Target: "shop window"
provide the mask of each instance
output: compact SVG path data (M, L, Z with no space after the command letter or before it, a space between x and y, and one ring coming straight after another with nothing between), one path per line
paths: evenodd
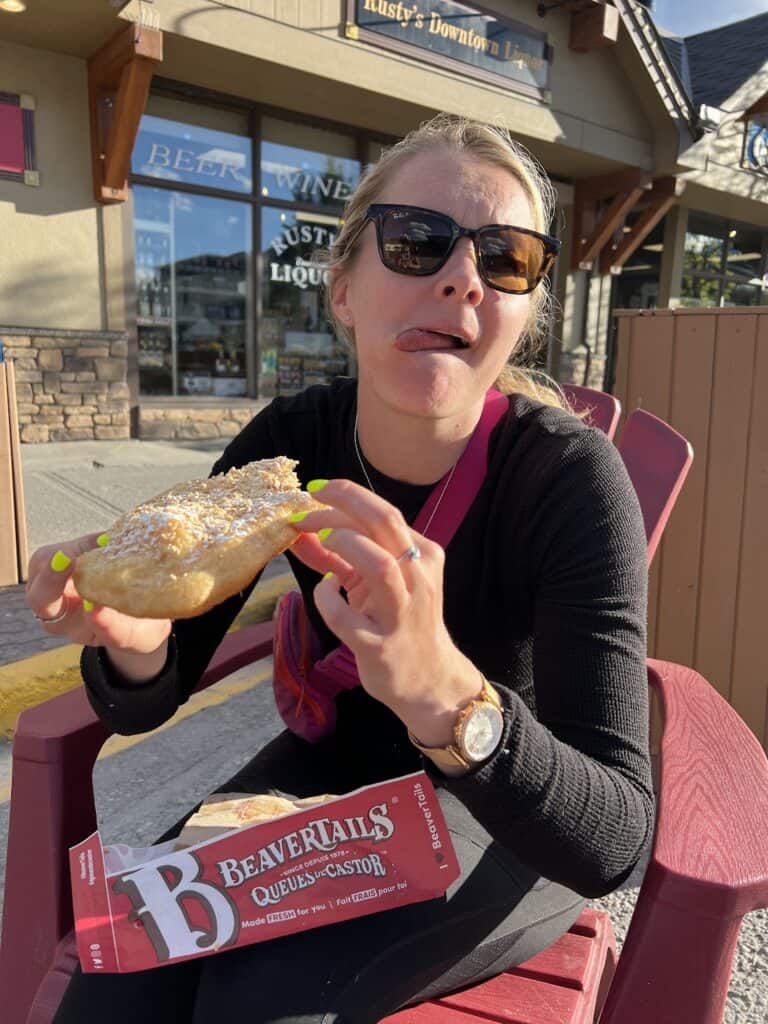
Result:
M250 194L253 186L251 143L249 138L232 132L174 120L146 113L142 118L132 157L132 174L209 188Z
M226 109L219 106L210 106L162 94L151 94L148 100L145 113L159 118L185 124L190 127L202 128L237 136L247 136L249 132L249 121L248 112L243 110Z
M353 133L294 122L274 116L259 115L258 145L259 177L253 181L254 111L213 102L197 104L166 93L151 96L132 156L132 180L134 200L139 389L141 395L226 397L289 394L353 371L352 357L336 337L324 311L323 272L315 256L333 242L348 198L360 180L362 158L378 159L382 147ZM260 224L260 258L253 260L252 225ZM257 289L261 299L258 323L251 294Z
M349 356L346 348L336 337L326 315L323 292L326 275L317 258L334 240L338 232L339 220L326 214L263 207L261 226L262 248L262 315L258 326L260 359L259 390L261 397L295 393L313 384L322 383L349 372Z
M681 305L695 307L712 307L742 305L758 305L768 300L768 281L764 278L766 235L760 230L691 212L686 235L684 269L681 293Z
M680 304L685 307L696 307L711 308L719 306L722 287L721 278L708 278L701 275L689 275L685 274L682 279L681 300Z
M647 237L641 245L629 258L623 268L622 273L615 278L612 304L614 308L639 309L656 308L658 302L659 286L664 245L665 220L662 220ZM627 219L626 230L630 231L641 214L633 214Z
M252 265L251 206L245 203L137 185L134 190L137 309L140 393L147 395L205 395L233 397L247 395L246 344L253 318L251 296Z
M747 284L762 276L763 264L763 236L761 232L753 229L734 226L729 232L729 238L728 251L726 257L726 274L730 277L735 277L739 279L740 284Z
M266 200L282 200L306 204L341 212L359 180L361 171L360 161L356 157L356 142L353 137L319 128L282 121L266 116L262 121L261 167L260 194Z
M761 297L762 288L757 287L731 280L726 280L724 284L721 305L725 307L732 306L755 306L763 304L763 300Z
M31 96L0 92L0 179L16 181L29 185L39 184L35 161L33 123L35 102Z
M701 215L690 214L686 236L684 266L685 271L696 273L722 273L726 245L727 229L726 223L707 218Z

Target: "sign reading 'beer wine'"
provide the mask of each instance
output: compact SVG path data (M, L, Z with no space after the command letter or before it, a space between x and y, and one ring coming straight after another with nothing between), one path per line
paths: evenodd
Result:
M411 53L420 59L487 80L498 81L508 87L513 82L516 90L541 97L548 91L552 52L545 34L526 25L486 13L476 7L450 0L413 0L409 2L386 0L348 0L347 36L406 53Z

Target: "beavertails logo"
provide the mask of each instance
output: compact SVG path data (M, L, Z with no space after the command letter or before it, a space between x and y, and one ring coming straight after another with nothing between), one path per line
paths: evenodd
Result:
M129 917L141 921L159 962L229 946L235 943L239 932L240 910L228 891L302 858L309 858L305 863L286 868L276 882L265 879L251 888L249 897L260 908L275 906L292 894L309 888L322 879L341 879L353 875L386 877L386 869L378 853L330 861L329 856L342 844L363 840L379 844L391 838L395 830L386 802L371 807L364 815L339 819L323 817L262 846L243 858L230 858L214 862L222 884L202 880L205 867L199 854L184 851L171 854L167 864L159 862L116 877L111 883L113 891L128 898L132 908Z

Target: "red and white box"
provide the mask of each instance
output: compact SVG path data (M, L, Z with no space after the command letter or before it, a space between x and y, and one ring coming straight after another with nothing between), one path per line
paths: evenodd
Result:
M239 829L177 851L173 841L142 850L120 845L103 846L98 831L69 851L78 953L84 973L124 973L157 967L441 896L459 875L459 866L436 795L427 774L421 772L364 788L283 817Z

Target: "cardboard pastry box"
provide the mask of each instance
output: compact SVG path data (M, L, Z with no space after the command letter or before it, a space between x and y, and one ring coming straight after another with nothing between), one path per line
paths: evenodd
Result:
M98 831L69 851L78 952L84 973L131 972L168 964L442 896L460 871L433 786L425 773L421 772L364 788L282 817L235 830L179 850L174 841L140 850L121 845L103 846Z

